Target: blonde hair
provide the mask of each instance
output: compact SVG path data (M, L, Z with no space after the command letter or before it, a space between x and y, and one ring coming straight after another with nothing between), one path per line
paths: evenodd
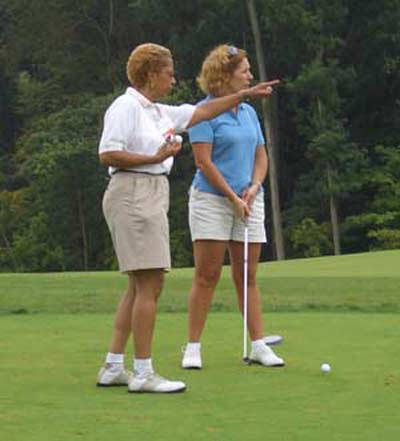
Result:
M200 74L197 78L197 81L201 90L205 93L215 96L220 96L225 94L233 73L241 62L247 57L247 52L234 46L226 44L222 44L214 48L206 57L203 62Z
M128 79L133 86L141 88L148 84L149 74L160 72L163 67L168 64L168 62L172 60L172 54L168 48L152 43L146 43L138 46L132 51L128 59L126 70Z

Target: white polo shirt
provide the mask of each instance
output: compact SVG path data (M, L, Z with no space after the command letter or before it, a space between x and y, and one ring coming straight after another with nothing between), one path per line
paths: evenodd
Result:
M184 131L189 123L197 106L186 104L178 106L165 105L151 102L134 88L129 87L124 94L115 99L105 113L103 131L99 146L99 153L114 151L124 151L137 154L154 155L165 141L165 136L171 129L176 133ZM173 164L173 157L169 157L161 163L136 166L128 169L156 174L169 173ZM109 166L109 173L111 174L117 169Z

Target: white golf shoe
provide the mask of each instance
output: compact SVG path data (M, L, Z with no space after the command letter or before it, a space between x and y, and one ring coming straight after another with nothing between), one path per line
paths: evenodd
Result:
M185 369L200 369L202 368L202 364L201 353L199 349L192 349L189 347L187 345L183 351L183 356L181 364L181 367Z
M123 368L116 368L107 364L101 368L98 374L98 379L97 386L101 387L124 386L128 385L131 378L132 374Z
M128 392L133 393L175 393L182 392L186 389L186 385L181 381L171 381L164 378L154 373L144 376L133 376L129 383L128 388Z
M250 360L251 362L260 364L267 367L280 367L285 365L284 360L276 355L270 347L266 345L263 345L256 348L252 348L250 355Z

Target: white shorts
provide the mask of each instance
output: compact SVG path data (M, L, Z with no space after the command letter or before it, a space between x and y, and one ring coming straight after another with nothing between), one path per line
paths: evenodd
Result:
M235 215L232 202L226 197L199 191L193 187L190 189L189 204L189 223L192 241L201 240L210 240L231 241L244 242L244 221ZM263 243L267 242L264 221L265 217L264 210L264 196L263 192L259 192L254 200L248 220L248 238L250 243Z

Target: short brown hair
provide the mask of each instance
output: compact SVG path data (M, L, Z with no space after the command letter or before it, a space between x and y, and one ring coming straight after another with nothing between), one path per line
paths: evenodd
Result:
M214 96L222 96L226 91L227 85L231 78L233 73L241 62L247 57L247 52L234 46L226 44L223 44L216 47L208 54L203 62L200 74L197 78L198 85L204 93L213 95Z
M149 74L158 72L172 59L172 55L169 49L160 45L152 43L146 43L138 46L132 51L128 59L126 70L128 79L133 86L138 87L142 87L146 85L148 81Z

